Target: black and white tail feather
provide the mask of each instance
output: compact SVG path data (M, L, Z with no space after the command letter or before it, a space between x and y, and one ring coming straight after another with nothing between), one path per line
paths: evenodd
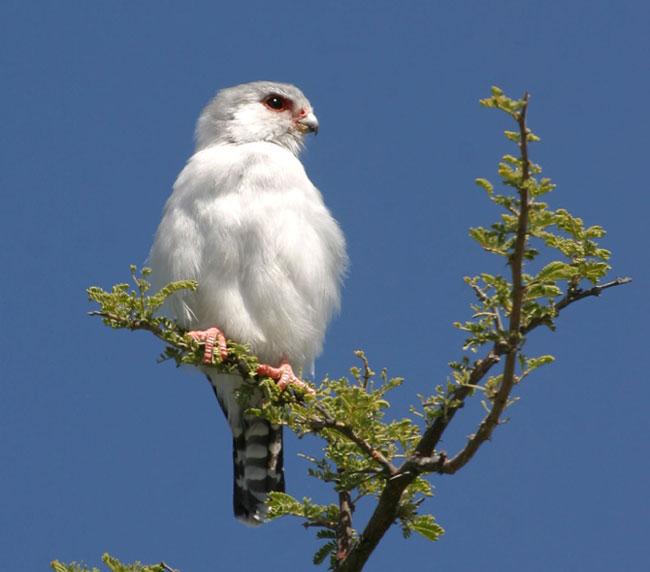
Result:
M220 374L211 376L207 376L231 429L233 436L233 507L236 518L248 526L258 526L266 521L267 506L265 502L269 493L274 491L285 492L283 457L283 441L282 426L273 424L266 420L253 415L246 415L240 404L233 398L235 389L243 383L240 377ZM247 406L256 407L261 400L261 393L257 399L253 397Z

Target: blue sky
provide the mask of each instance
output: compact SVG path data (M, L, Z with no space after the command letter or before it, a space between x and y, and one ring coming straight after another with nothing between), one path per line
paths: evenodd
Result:
M366 569L394 570L396 566L450 571L647 570L650 497L648 490L648 231L648 3L639 2L282 2L6 2L0 9L3 120L0 135L2 266L0 385L0 556L3 570L46 570L51 558L97 563L105 550L125 561L165 561L184 572L219 570L308 570L316 543L297 521L284 519L252 531L231 517L231 439L211 389L201 376L155 363L161 346L143 333L112 332L87 315L86 287L125 281L130 263L143 264L173 181L191 153L195 118L218 88L258 79L289 81L301 87L314 105L322 128L303 156L305 166L346 233L351 261L341 315L330 328L316 374L344 375L355 362L351 351L362 347L373 364L407 380L393 402L395 418L448 375L447 362L458 358L462 337L450 324L467 318L473 297L461 278L468 273L507 271L468 238L468 227L492 222L498 214L473 182L476 177L496 178L496 162L511 148L500 133L511 127L504 116L476 104L496 84L515 97L530 91L529 124L542 139L531 152L558 186L549 202L609 231L601 245L613 251L613 275L631 275L635 282L572 306L558 321L558 332L538 332L529 339L530 354L553 353L558 359L522 384L510 420L458 475L433 478L437 496L425 505L448 531L436 544L390 531ZM288 492L329 503L328 491L305 477L306 465L296 453L315 442L286 439ZM480 408L471 405L454 424L443 446L453 452L474 429Z

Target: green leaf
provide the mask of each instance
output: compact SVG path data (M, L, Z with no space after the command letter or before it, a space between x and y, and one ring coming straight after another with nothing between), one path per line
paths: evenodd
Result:
M414 518L408 525L409 528L431 541L435 541L444 533L444 529L434 521L434 517L430 515L423 515Z
M491 197L493 190L493 185L486 179L482 178L478 178L474 180L476 184L484 189Z
M596 225L590 227L585 230L585 234L586 238L601 238L606 235L606 231L600 226Z
M544 365L554 362L555 358L551 355L545 355L535 358L531 358L526 361L526 369L531 370L535 369Z
M536 279L538 281L564 279L571 279L576 273L576 269L569 264L559 261L555 261L548 264L537 274Z
M539 284L534 284L527 288L524 295L524 300L532 300L537 298L544 297L552 298L560 296L562 292L559 287L553 284L541 284L537 283Z
M313 558L313 562L316 566L322 564L327 557L329 555L336 550L336 542L328 542L319 548L319 550L314 554Z

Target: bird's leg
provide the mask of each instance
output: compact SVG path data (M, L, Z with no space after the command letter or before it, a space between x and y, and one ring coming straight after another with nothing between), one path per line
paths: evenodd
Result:
M213 351L215 343L217 343L217 347L222 360L225 360L227 356L227 349L226 338L222 331L215 327L204 330L189 331L185 334L197 342L205 342L205 347L203 361L204 364L212 364Z
M257 369L258 375L267 376L277 381L277 385L281 390L285 389L288 385L293 385L311 394L315 394L314 390L310 387L302 380L295 375L291 366L285 358L283 358L278 368L265 364L260 364Z

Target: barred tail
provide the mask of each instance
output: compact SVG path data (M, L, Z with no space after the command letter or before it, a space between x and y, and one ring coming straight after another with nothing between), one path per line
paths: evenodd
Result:
M271 423L266 420L251 416L243 416L242 428L236 435L233 430L233 449L234 479L233 502L235 516L244 523L251 526L256 526L264 522L267 509L265 502L269 492L274 491L284 492L285 488L283 465L282 427Z
M272 424L268 421L252 415L246 415L234 396L234 391L243 382L239 376L213 374L208 376L216 396L227 419L233 434L233 507L236 518L250 526L257 526L264 523L267 509L265 502L269 492L274 491L284 492L285 488L283 461L283 449L282 426ZM251 402L250 406L257 405Z

